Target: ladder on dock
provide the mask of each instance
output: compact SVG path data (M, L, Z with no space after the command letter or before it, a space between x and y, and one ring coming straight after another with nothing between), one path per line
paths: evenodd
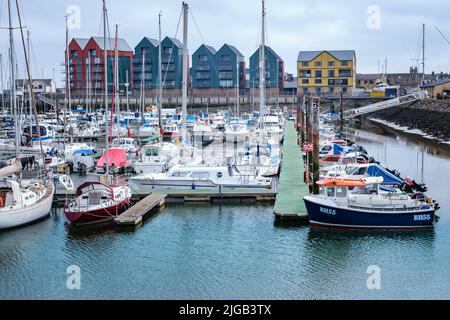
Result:
M161 207L165 204L166 194L151 194L146 197L137 203L129 209L114 219L114 222L119 226L130 226L134 227L141 224L145 215L149 212L156 207Z
M416 92L418 93L414 93L399 97L372 104L358 108L350 110L344 111L343 119L349 119L355 117L360 116L382 110L406 104L415 102L423 98L423 94L420 92Z

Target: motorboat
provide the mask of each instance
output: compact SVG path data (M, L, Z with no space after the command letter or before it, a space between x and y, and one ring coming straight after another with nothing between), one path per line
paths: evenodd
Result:
M320 194L316 195L305 196L304 199L311 226L335 228L366 229L410 229L430 227L435 223L435 205L430 198L425 199L409 195L397 188L388 192L383 190L379 187L383 182L383 177L372 177L360 179L353 179L340 177L326 179L319 181Z
M117 138L113 140L112 143L111 147L114 148L122 148L126 150L127 152L128 153L135 154L138 150L137 146L136 148L137 143L134 138Z
M144 191L151 191L155 189L174 189L205 190L217 190L220 188L227 188L231 189L238 188L271 188L271 178L259 176L252 176L241 174L235 167L230 165L226 166L192 166L176 165L165 173L148 174L130 178L130 186L134 189Z
M250 132L248 128L246 123L238 118L231 118L225 127L225 136L226 142L233 143L242 143L249 139Z
M110 173L114 174L123 173L125 172L125 168L129 162L127 156L127 151L122 148L109 148L108 151L108 159L107 159L105 150L101 157L98 161L96 165L96 169L97 173L102 174L106 173L106 161L108 161L109 169L110 169Z

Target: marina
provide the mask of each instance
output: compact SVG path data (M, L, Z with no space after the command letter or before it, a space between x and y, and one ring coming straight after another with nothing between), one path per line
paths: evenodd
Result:
M0 299L150 299L154 300L265 299L448 299L450 292L448 277L450 234L450 200L445 173L450 171L450 138L444 124L449 115L450 77L442 72L428 79L425 70L426 26L422 24L420 48L423 74L411 67L408 84L400 83L401 76L389 76L386 59L375 79L356 73L356 50L297 51L296 78L285 73L285 61L269 46L267 15L276 10L263 0L258 0L258 43L247 68L244 54L227 42L218 50L206 44L193 13L201 9L182 1L175 36L163 36L162 11L153 23L159 40L145 36L132 50L126 39L126 26L116 23L117 5L102 0L97 12L98 35L81 38L71 24L70 15L66 15L62 84L33 77L34 55L28 30L25 38L20 2L7 1L8 28L8 77L1 76L0 133ZM372 290L368 275L373 268L382 270L383 290ZM194 52L192 22L203 43ZM416 276L426 270L431 279ZM20 68L25 69L24 79L19 79ZM9 79L6 90L2 79Z

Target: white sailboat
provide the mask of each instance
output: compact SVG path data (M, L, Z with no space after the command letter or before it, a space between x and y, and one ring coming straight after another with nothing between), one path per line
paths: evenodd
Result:
M52 206L54 191L54 186L51 179L34 179L33 183L17 180L10 178L0 178L0 230L14 228L32 223L40 220L48 216ZM16 162L20 157L20 151L19 124L18 120L19 116L15 90L15 73L14 66L11 69L11 98L15 121L15 129L16 137L15 142ZM39 121L36 115L35 103L31 84L31 80L27 56L27 52L24 47L25 58L27 65L27 69L31 92L30 93L31 104L34 108L37 131L39 136ZM13 53L13 29L11 23L11 5L10 0L8 0L10 49ZM11 66L15 65L14 54L10 54ZM19 21L21 25L20 14ZM19 175L20 171L15 173Z

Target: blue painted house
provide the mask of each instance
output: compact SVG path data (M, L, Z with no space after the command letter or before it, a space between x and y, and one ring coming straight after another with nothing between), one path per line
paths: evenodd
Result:
M216 88L225 89L236 88L236 82L239 78L239 86L241 90L245 90L246 84L246 78L245 74L246 70L245 59L241 52L233 46L228 44L224 44L217 52L215 55L215 65L216 69L215 76L215 82Z
M216 78L215 57L216 51L213 47L203 44L193 53L192 58L192 65L191 74L192 84L192 88L197 89L211 89L216 87Z
M182 80L183 50L183 46L181 42L177 39L169 37L165 37L161 43L162 53L161 59L163 86L166 89L182 89Z
M265 74L266 88L279 88L280 91L282 91L284 87L284 63L280 56L277 54L269 47L265 45ZM250 80L251 82L250 87L255 88L259 88L260 82L259 78L260 54L260 47L250 58Z
M158 57L158 49L159 43L157 40L146 37L145 36L135 48L133 63L134 85L134 90L140 90L142 87L142 82L144 85L144 89L154 89L158 88L159 81L158 76L158 70L159 66Z

